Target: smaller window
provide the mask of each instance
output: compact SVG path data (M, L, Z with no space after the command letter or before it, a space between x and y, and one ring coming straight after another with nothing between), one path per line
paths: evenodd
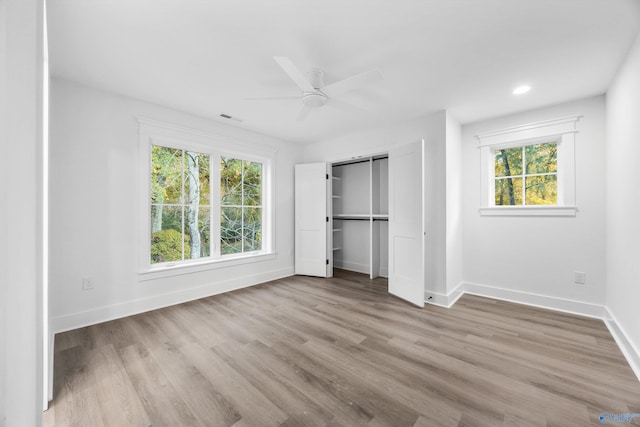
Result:
M551 142L546 143L499 149L495 150L494 178L495 206L516 205L557 205L557 142Z
M581 116L571 116L482 133L476 136L479 142L481 164L480 177L481 204L479 211L481 215L551 216L575 216L577 209L575 205L575 139L577 123Z

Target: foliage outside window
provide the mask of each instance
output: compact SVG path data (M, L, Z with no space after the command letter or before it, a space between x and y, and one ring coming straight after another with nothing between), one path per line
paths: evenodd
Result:
M153 145L152 149L151 176L151 264L205 257L210 256L210 226L211 222L210 185L210 156L206 154Z
M231 254L260 250L262 245L262 164L228 157L221 157L220 164L221 220L220 228L221 236L221 254Z
M516 205L557 205L557 142L543 143L495 150L494 174L495 178L495 206Z
M263 168L261 163L156 145L151 145L150 260L152 264L166 263L262 250L263 217L262 212ZM219 192L209 184L211 177L220 175ZM219 244L212 244L212 235L219 236ZM219 205L220 216L214 214Z

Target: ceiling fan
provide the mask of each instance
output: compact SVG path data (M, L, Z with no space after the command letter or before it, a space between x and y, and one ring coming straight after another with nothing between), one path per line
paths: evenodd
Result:
M253 101L272 100L301 99L303 106L297 118L298 122L304 120L312 110L324 106L330 98L332 105L339 108L352 110L358 108L337 100L335 98L346 92L354 90L376 82L383 78L379 70L371 70L339 81L325 86L323 80L323 71L317 68L311 69L305 76L295 64L288 57L274 56L273 58L302 91L302 96L246 98L244 99Z

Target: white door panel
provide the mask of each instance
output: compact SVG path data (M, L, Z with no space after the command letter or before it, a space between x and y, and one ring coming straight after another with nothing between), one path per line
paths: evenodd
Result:
M389 292L407 301L420 307L424 307L424 241L423 218L424 204L423 193L423 161L424 143L422 141L405 145L389 151L389 236L390 241L389 262Z
M295 274L324 277L328 277L328 268L327 264L328 254L327 240L328 232L327 211L328 207L327 190L328 185L326 177L327 169L326 163L313 163L295 165Z

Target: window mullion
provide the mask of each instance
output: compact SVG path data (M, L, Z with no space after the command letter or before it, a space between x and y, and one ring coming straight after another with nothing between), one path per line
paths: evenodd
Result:
M211 241L215 242L215 250L213 254L217 259L222 255L221 250L221 212L222 208L221 193L221 168L222 156L218 154L210 154L210 179L213 185L210 185L211 227ZM214 157L216 160L214 163Z
M527 174L526 167L526 149L525 151L526 146L523 146L522 149L522 196L523 200L522 201L522 205L526 205L526 178Z
M185 154L185 150L181 150L181 197L180 201L181 207L181 234L182 256L182 260L185 261L185 243L184 245L185 237L185 233L184 235L185 227L185 175L184 170Z
M245 171L244 165L245 161L241 159L241 237L241 252L243 253L245 252L244 247L245 242L244 235L244 211L245 213L244 207L245 203L244 198L245 198L244 185L244 169Z

